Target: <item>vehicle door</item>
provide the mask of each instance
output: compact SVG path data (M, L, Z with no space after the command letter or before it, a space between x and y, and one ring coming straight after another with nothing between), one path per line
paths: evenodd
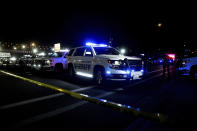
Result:
M67 60L67 52L64 52L62 58L61 58L63 66L63 70L64 69L66 68Z
M72 57L72 64L73 62L75 72L85 72L84 67L84 65L82 61L83 61L84 57L84 53L86 48L84 47L79 47L81 48L77 48Z
M86 47L84 52L84 56L81 62L83 65L83 69L85 73L92 74L92 66L93 56L93 52L91 48L90 47Z

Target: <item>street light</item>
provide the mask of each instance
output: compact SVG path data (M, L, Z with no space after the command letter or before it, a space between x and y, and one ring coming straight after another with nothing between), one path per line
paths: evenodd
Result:
M12 48L15 50L18 48L14 47Z
M27 47L24 45L22 45L22 48L25 49Z
M35 43L33 41L31 45L32 45L33 48L35 45Z
M158 23L157 25L160 29L163 25L162 23Z

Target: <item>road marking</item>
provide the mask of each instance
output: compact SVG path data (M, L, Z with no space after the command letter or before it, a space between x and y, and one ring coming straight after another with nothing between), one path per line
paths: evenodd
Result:
M40 121L47 118L50 118L57 115L61 114L70 110L72 110L78 107L87 103L89 102L86 101L82 101L71 105L60 108L53 111L49 112L36 116L33 117L29 119L24 120L12 126L15 128L18 128L29 125L30 124Z
M85 87L72 90L70 91L75 92L77 92L87 90L91 89L97 86L88 86L90 87Z
M10 105L5 105L0 107L0 110L3 110L15 107L20 106L27 104L29 104L45 100L53 98L64 95L64 93L57 93L59 94L48 95L50 96L45 96L38 98L27 100L15 103L9 104ZM146 79L145 79L130 85L125 86L122 88L120 88L116 89L116 91L120 91L124 89L123 88L130 87L135 86L142 83L147 81L148 80L153 79L161 75L157 75L150 78ZM71 90L73 92L77 92L91 89L97 86L89 86L91 87L87 87L83 88L85 87L82 88ZM116 92L111 93L111 92L107 95L111 95L115 93ZM106 94L103 95L106 96ZM101 95L100 97L102 97Z
M57 93L59 94L55 94L41 97L27 100L15 103L9 104L10 105L5 105L0 107L0 110L3 110L15 107L24 105L33 103L45 100L54 98L59 96L63 96L65 94L63 93ZM89 86L91 87L81 88L72 90L70 91L77 92L86 90L96 87L94 86Z
M0 70L0 72L1 72L8 75L12 76L16 78L21 79L28 82L44 87L61 92L71 96L75 98L83 100L100 105L106 106L117 110L123 112L131 113L132 115L139 116L150 119L158 121L162 123L164 123L168 120L166 116L162 114L158 113L153 113L145 112L139 109L140 108L135 108L131 106L123 105L122 104L109 101L101 99L99 99L96 97L89 96L85 94L81 94L77 93L64 89L51 85L40 82L23 77L16 75L15 75L11 73ZM109 95L113 94L113 92L112 92L107 95Z
M147 72L147 74L151 74L151 73L163 71L163 69L159 69L161 70L150 71L152 72Z
M63 113L74 109L88 103L87 101L80 101L82 102L78 102L74 104L60 108L53 111L48 112L40 115L35 116L31 118L23 120L13 126L14 128L18 128L29 125L30 124L43 120L49 118L59 115ZM116 93L114 92L109 92L96 96L98 98L102 98L110 95Z
M49 99L64 95L64 93L57 93L59 94L55 94L41 97L33 99L31 99L19 102L7 105L1 106L0 109L1 110L7 109L15 107L24 105L37 102Z

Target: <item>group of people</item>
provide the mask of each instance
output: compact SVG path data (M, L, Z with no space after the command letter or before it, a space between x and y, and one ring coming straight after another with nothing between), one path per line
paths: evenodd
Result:
M171 63L170 64L170 59L167 54L163 57L163 77L165 77L167 71L167 76L170 77L170 71L169 67ZM150 61L146 60L145 59L144 66L146 69L146 71L152 71L152 63Z

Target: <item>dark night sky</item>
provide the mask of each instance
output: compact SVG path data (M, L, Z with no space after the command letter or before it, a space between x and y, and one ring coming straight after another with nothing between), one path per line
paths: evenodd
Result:
M99 3L94 3L91 5L88 3L69 4L63 3L56 4L52 3L44 3L40 4L36 3L20 4L6 4L5 6L1 4L0 15L0 40L15 42L26 40L36 40L45 43L52 43L59 42L73 46L77 46L81 43L87 40L93 40L97 42L108 42L111 33L114 40L114 46L119 45L125 45L131 47L141 47L145 48L150 47L174 47L178 44L182 44L184 40L188 40L195 44L196 40L195 34L196 30L196 13L195 9L192 5L192 3L178 3L174 4L170 3L164 3L164 1L159 3L157 2L153 4L149 3L144 3L142 2L137 4L132 2L130 3L116 3L111 2L103 4ZM159 29L156 25L159 21L163 23L163 27Z

